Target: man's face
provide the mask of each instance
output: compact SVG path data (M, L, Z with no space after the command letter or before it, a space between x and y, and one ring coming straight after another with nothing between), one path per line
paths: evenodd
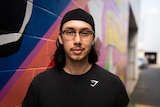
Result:
M63 43L65 54L66 52L66 62L67 60L80 61L84 61L82 60L88 61L88 55L91 49L92 45L94 45L94 36L93 34L91 25L83 21L77 20L72 20L70 21L69 21L65 23L64 24L62 28L61 36L59 36L59 40L62 45Z

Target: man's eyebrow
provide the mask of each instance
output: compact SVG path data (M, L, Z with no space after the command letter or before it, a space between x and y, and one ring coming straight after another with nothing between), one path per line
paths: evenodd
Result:
M91 30L88 28L84 28L80 29L81 31L84 30Z
M75 30L75 28L71 27L67 27L64 29L71 30ZM81 28L80 31L87 30L91 30L88 28Z
M67 27L64 29L71 30L75 30L75 29L71 27Z

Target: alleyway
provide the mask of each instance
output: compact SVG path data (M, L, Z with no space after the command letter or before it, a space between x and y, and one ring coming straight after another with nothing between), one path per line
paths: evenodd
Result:
M138 83L137 84L135 87L135 89L132 94L130 100L131 100L131 104L130 107L160 107L160 67L150 66L146 68L141 71Z

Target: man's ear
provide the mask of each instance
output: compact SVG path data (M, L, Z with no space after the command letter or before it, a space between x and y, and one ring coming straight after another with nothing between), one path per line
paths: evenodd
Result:
M62 38L60 34L58 37L58 39L60 44L63 44Z

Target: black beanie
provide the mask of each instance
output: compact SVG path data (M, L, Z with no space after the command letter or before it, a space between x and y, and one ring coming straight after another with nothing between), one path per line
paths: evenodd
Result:
M86 22L90 24L94 32L95 32L95 26L93 17L87 12L82 9L78 8L73 10L72 10L66 13L63 18L61 22L60 28L60 32L62 29L62 27L65 22L72 20L81 20Z

